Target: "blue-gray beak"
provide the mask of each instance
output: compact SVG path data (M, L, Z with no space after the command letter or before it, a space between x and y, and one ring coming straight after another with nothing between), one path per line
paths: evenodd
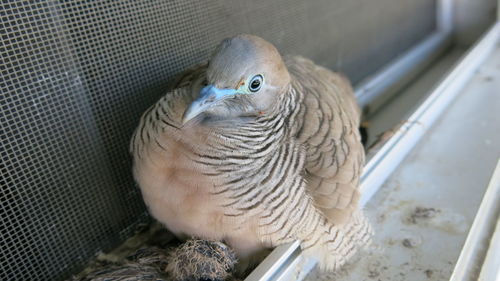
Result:
M194 118L208 109L216 105L220 101L235 95L238 91L235 89L219 89L212 85L209 85L201 89L199 96L196 100L191 103L184 113L182 122L185 124Z

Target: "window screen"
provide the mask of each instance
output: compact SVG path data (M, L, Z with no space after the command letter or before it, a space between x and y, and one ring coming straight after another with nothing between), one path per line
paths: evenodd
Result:
M2 1L0 8L1 61L0 66L0 248L0 280L61 280L80 270L97 251L111 249L126 238L137 223L148 219L146 209L131 176L131 161L128 151L128 142L142 112L164 93L166 83L173 75L185 68L205 60L221 39L239 33L257 34L275 44L282 53L303 55L331 69L343 71L355 82L372 73L435 30L435 0L286 0L148 1L142 0L104 1Z

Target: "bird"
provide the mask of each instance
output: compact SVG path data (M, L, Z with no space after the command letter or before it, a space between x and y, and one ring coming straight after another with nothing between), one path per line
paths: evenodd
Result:
M198 239L191 239L172 251L169 255L168 260L168 264L165 270L173 281L199 280L220 281L227 280L233 277L231 273L237 260L231 249L222 243L218 242Z
M143 265L135 263L127 263L129 264L115 265L110 265L104 266L95 270L80 278L67 279L69 281L136 281L167 281L155 267L151 266Z
M154 223L145 231L130 239L112 252L98 256L89 262L88 266L80 273L66 280L71 281L136 281L140 280L163 281L221 281L225 280L238 281L234 271L237 260L235 255L231 248L221 242L196 239L191 239L182 243L174 239L172 235L163 228L159 228L158 224Z
M178 237L194 237L214 241L223 241L234 250L240 261L251 258L268 249L298 240L304 255L317 261L321 270L332 272L340 268L363 246L369 243L372 231L370 225L358 203L360 198L359 183L365 156L358 129L361 114L348 78L316 64L310 60L299 56L282 56L273 44L255 35L241 34L222 40L207 61L186 70L175 78L166 94L144 112L130 142L130 151L133 157L133 174L150 214L163 224Z

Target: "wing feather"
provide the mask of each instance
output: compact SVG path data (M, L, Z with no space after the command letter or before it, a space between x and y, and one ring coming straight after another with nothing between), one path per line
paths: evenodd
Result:
M356 102L352 88L348 80L343 76L316 65L309 60L298 57L291 57L286 60L288 69L294 79L293 83L295 90L302 92L302 102L298 116L297 129L297 137L306 149L306 170L307 190L314 199L314 205L320 209L333 223L345 223L357 207L359 199L359 178L364 162L364 150L360 140L358 128L360 120L360 110Z

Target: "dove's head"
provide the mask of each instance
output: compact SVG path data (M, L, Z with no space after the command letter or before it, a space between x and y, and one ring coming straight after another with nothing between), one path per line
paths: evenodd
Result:
M188 108L184 114L183 121L184 123L200 115L211 117L217 119L229 119L237 117L249 117L265 114L274 107L279 97L290 83L290 76L281 56L274 46L268 42L256 36L248 35L240 35L223 40L217 48L209 62L206 75L206 85L202 87L197 98Z

